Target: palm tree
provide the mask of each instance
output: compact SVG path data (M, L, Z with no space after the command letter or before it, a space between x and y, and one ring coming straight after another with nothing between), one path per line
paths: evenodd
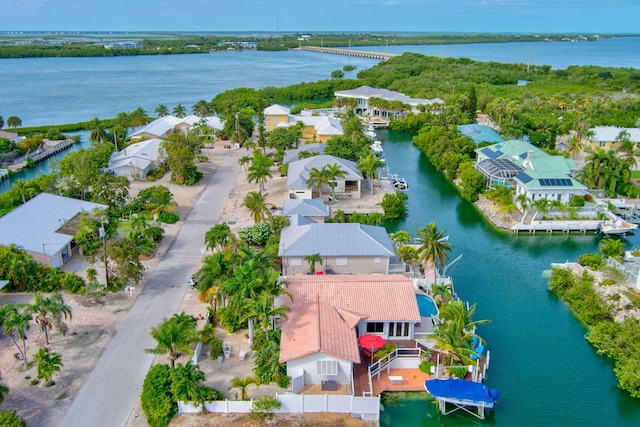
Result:
M242 205L248 208L253 216L255 224L256 223L260 222L270 215L270 208L275 206L266 202L266 197L270 194L266 193L262 193L254 191L250 191L245 197Z
M159 325L151 329L151 335L157 342L157 346L152 349L145 349L145 353L160 354L168 354L171 367L175 367L175 362L183 353L192 354L191 344L197 340L196 319L192 316L186 315L184 312L180 314L174 314L171 318L166 319Z
M162 104L159 104L154 110L158 117L163 117L169 115L169 111L166 105Z
M255 378L251 377L239 378L241 377L234 377L231 381L229 389L236 388L240 389L241 393L241 398L240 400L244 401L248 400L246 390L248 386L252 384L256 384Z
M18 179L13 183L12 187L12 191L18 192L21 196L23 204L35 194L36 190L33 186L33 184L30 180Z
M47 349L41 347L34 355L34 359L37 365L37 377L44 379L46 387L55 384L52 380L53 373L60 371L63 364L61 361L61 355L57 353L47 351Z
M360 159L357 165L361 172L367 177L371 196L373 193L373 179L378 179L378 169L384 166L384 162L373 153L371 153L366 156Z
M226 245L231 233L230 227L226 223L222 223L216 225L207 231L205 234L204 242L207 249L212 250L215 248L219 251L222 251Z
M448 252L451 252L453 245L447 241L446 229L438 230L437 226L435 222L431 222L425 226L421 227L416 234L420 238L422 243L418 251L419 256L421 260L433 266L436 272L448 261Z
M159 192L155 192L153 197L148 203L146 207L149 209L151 214L155 216L160 214L164 212L169 212L174 213L178 205L170 191L163 191Z
M410 242L411 238L410 234L406 231L402 230L399 230L391 235L391 238L394 243L399 246L403 246L402 245Z
M179 118L184 118L186 115L186 110L184 106L180 103L174 107L172 111L174 116L178 117Z
M170 387L171 393L175 401L180 401L184 402L201 400L199 390L201 387L201 382L205 380L205 374L200 370L198 365L188 361L186 365L178 364L175 368L170 371L171 386Z
M71 308L65 304L61 293L54 293L48 299L38 292L33 295L33 304L27 307L27 311L35 315L35 320L45 334L46 344L49 345L49 340L48 331L54 327L64 335L65 335L68 329L67 325L62 321L68 317L71 319L72 315Z
M243 156L238 159L238 163L239 165L244 167L245 173L247 176L248 174L247 165L251 163L253 157L246 155L244 156Z
M95 117L86 124L86 129L90 131L89 140L92 142L100 142L106 138L107 136L106 128L102 122L96 117Z
M266 180L272 177L270 170L271 166L273 166L273 160L269 157L258 151L254 153L251 165L248 169L247 179L250 183L254 182L259 184L261 193L264 192Z
M327 171L326 165L319 169L315 167L310 169L307 180L307 184L309 188L317 187L319 194L319 198L322 199L322 190L323 186L328 185L330 181Z
M271 327L271 320L275 317L280 317L287 318L286 313L291 309L285 305L281 305L277 307L273 307L274 303L274 295L269 289L264 289L255 297L245 299L244 304L245 313L243 319L250 321L256 321L257 323L265 334L267 340L269 340L269 330ZM253 344L253 336L250 336L250 344ZM252 328L249 328L250 332Z
M32 319L32 315L28 311L19 312L17 307L11 304L6 304L0 308L0 318L5 335L9 335L22 357L26 367L28 364L26 346L26 334L30 327L29 323ZM22 340L22 347L17 343L16 333L20 340Z
M204 100L199 100L192 106L192 110L193 114L194 114L201 117L206 117L210 115L210 105Z
M335 194L336 180L339 178L343 178L347 176L347 172L337 163L325 165L326 171L326 175L329 181L331 187L332 193L332 197L335 201Z
M304 257L304 259L309 265L310 271L312 275L316 275L316 271L315 268L316 264L322 264L323 260L319 253L314 253L316 254L309 255Z
M142 126L148 123L149 119L146 111L141 107L137 107L136 109L129 113L128 118L131 126L134 127Z

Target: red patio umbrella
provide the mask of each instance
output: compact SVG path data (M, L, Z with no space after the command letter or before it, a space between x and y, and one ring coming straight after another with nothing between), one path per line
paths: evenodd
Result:
M371 363L373 360L373 353L377 350L381 349L385 345L385 340L381 336L372 334L366 334L358 337L358 342L360 346L370 352L371 356Z

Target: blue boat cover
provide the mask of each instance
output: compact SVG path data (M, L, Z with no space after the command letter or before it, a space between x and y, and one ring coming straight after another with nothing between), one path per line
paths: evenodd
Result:
M474 402L483 402L486 404L493 404L499 396L498 390L491 390L481 383L460 379L437 379L425 381L425 387L427 391L435 397L443 398L447 399L466 400Z

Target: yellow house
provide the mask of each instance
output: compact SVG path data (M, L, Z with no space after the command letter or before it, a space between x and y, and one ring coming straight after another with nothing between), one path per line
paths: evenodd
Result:
M616 150L620 149L621 141L624 137L623 132L626 132L626 136L631 141L636 144L640 143L640 129L636 128L621 128L614 126L599 126L590 129L583 141L588 148L593 149L600 148L606 151L611 150Z
M288 128L294 126L299 122L303 123L301 139L308 140L314 140L318 142L326 143L331 137L343 135L343 130L339 120L330 115L311 115L307 113L292 115L289 108L276 104L268 107L264 110L265 122L265 126L269 132L278 127Z

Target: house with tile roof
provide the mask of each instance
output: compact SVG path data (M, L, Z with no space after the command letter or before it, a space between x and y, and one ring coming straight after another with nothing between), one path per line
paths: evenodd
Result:
M431 109L441 109L445 102L439 98L430 99L412 98L401 93L381 88L373 88L369 86L362 86L352 90L335 91L334 95L339 103L340 98L351 99L356 99L355 114L359 116L365 116L371 119L389 120L392 117L399 119L403 118L407 112L403 110L392 110L383 108L375 105L371 105L370 100L376 98L391 102L399 102L409 107L409 111L418 112L425 107Z
M162 140L157 138L153 138L146 140L131 144L124 149L112 154L108 164L107 170L118 176L122 176L126 177L130 180L144 180L150 172L158 168L165 160L161 146Z
M289 164L286 186L288 190L290 198L301 199L311 199L319 196L319 191L315 188L310 188L307 182L311 170L315 168L320 170L325 166L333 164L338 164L342 170L346 172L346 175L332 183L336 195L359 199L361 195L362 180L364 179L359 170L355 162L347 160L337 157L323 154L295 161ZM327 196L332 192L330 188L325 186L323 189L323 195Z
M45 193L41 193L0 218L0 245L7 246L13 244L24 249L36 262L54 267L60 267L72 257L72 251L75 246L74 239L76 229L75 225L83 212L90 213L108 209L106 205L99 204Z
M339 384L350 384L354 363L360 363L363 356L362 350L358 345L358 337L367 334L376 334L389 341L413 339L414 327L422 321L412 281L401 275L362 275L285 276L287 290L293 298L283 298L280 302L287 305L290 309L287 319L283 319L279 361L287 364L287 375L291 377L295 393L299 392L304 385L319 384L325 381L333 381Z
M622 132L626 132L629 140L635 143L637 149L640 142L640 128L624 128L613 126L597 126L599 127L592 128L586 133L583 142L588 148L593 149L600 148L606 151L609 150L616 150L620 148L621 143L620 141Z
M264 109L265 126L269 132L276 128L287 128L295 126L299 122L303 123L301 139L310 140L325 143L334 136L339 136L343 135L343 129L339 120L332 115L314 115L307 111L297 114L291 114L289 108L275 104Z
M303 258L318 253L323 259L322 265L316 267L316 271L340 274L388 274L392 272L404 273L405 267L398 258L395 247L384 227L375 226L352 223L304 223L299 225L292 225L283 229L281 235L278 254L282 259L283 275L306 274L310 271L309 263Z

